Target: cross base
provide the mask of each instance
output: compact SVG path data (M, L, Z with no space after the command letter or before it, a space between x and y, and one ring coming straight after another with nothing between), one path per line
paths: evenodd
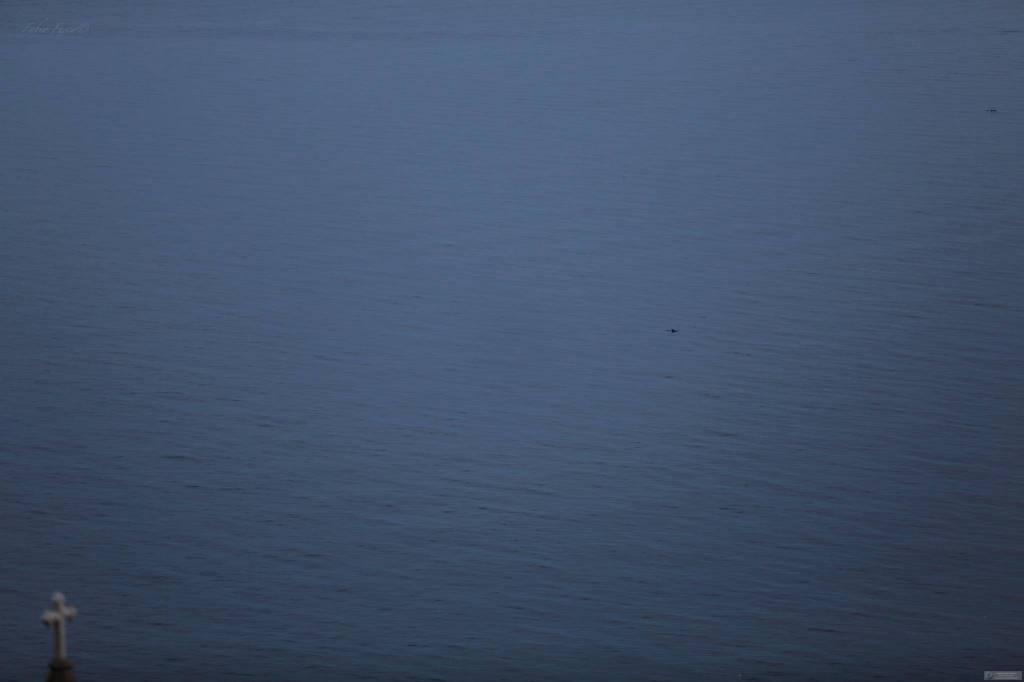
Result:
M50 664L50 670L47 678L47 682L76 682L71 662L67 659L61 658L54 658Z

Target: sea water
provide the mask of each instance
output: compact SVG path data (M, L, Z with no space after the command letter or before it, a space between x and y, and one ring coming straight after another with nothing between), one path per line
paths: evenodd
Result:
M965 680L1022 667L1024 422L1024 9L1014 0L673 1L437 0L94 2L6 0L0 21L0 680L43 677L51 646L38 617L56 588L81 610L68 644L79 679L660 680Z

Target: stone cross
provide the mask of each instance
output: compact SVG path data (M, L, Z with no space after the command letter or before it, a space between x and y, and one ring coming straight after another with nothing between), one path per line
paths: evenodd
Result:
M67 604L63 593L55 592L52 597L53 609L42 613L42 623L54 627L54 656L56 660L67 660L67 623L77 615L77 609Z

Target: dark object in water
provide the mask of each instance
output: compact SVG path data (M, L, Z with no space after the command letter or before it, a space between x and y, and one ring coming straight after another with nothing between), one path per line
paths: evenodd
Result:
M676 333L680 330L673 328L672 328L665 330L671 333Z
M50 664L49 672L47 678L47 682L76 682L72 665L67 659L54 659Z

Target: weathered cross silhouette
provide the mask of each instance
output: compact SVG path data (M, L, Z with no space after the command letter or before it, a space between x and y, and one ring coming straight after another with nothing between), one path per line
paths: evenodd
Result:
M42 613L42 622L54 628L54 659L59 660L67 660L67 623L77 615L77 609L67 604L65 596L62 592L55 592L52 597L53 609Z

